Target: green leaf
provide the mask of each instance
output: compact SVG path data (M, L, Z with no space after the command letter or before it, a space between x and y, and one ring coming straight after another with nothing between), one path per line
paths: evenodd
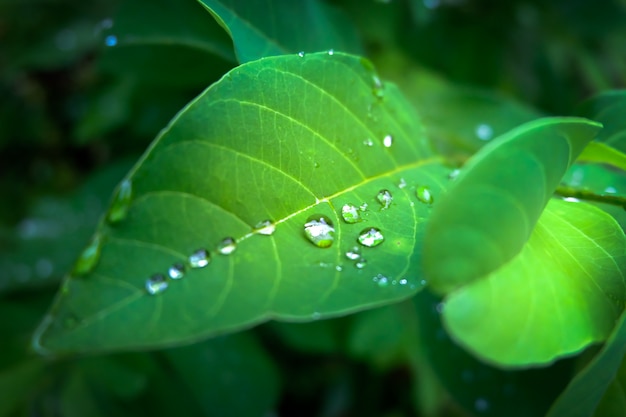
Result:
M605 143L622 152L626 152L626 119L624 115L626 111L626 90L612 90L593 97L581 104L578 110L579 114L602 123L604 127L598 136L597 140Z
M601 142L591 142L583 151L579 157L577 162L586 162L607 164L620 169L626 171L626 154L623 153Z
M626 352L626 315L623 314L602 349L587 366L578 373L550 409L546 417L587 417L591 416L615 377Z
M115 223L102 223L94 240L102 246L88 248L94 259L79 260L79 265L95 264L94 270L65 279L53 308L38 330L34 342L39 351L85 351L151 347L181 343L247 327L271 319L304 321L339 315L401 300L415 294L421 287L419 244L431 206L418 200L415 189L427 187L436 200L446 185L448 171L432 153L415 114L393 85L383 85L368 63L350 55L318 53L301 58L296 55L268 58L239 66L191 103L169 125L126 179L133 191L125 219ZM311 215L323 216L335 225L334 240L329 248L318 247L305 237L304 227ZM167 279L165 292L151 295L145 286L152 274L164 274L179 262L186 268L183 279ZM365 231L373 239L372 227L380 229L385 241L375 247L359 245L357 238ZM205 268L192 268L188 258L198 249L207 249L212 257ZM344 205L366 206L355 223L346 223L341 216ZM359 259L348 259L345 254L357 246ZM269 219L270 227L255 230L255 225ZM394 200L385 200L381 190L388 190ZM150 285L152 292L163 290L164 285ZM235 244L221 245L230 236Z
M626 239L619 225L607 214L601 210L583 203L570 203L560 200L551 200L535 228L531 237L518 256L489 275L462 287L448 295L443 312L445 325L456 340L484 360L502 366L523 366L551 363L555 358L576 353L592 343L603 341L608 337L624 307L626 296Z
M484 277L512 259L522 248L529 237L538 218L566 170L597 132L600 126L588 120L575 118L547 118L528 123L510 131L483 148L466 165L445 196L435 207L427 229L424 245L424 266L429 282L433 289L441 293L447 293L463 285Z
M201 406L207 416L218 417L238 417L266 415L276 403L279 392L278 374L270 359L253 337L245 333L232 336L219 338L202 343L166 351L166 356L189 390Z
M301 51L310 52L333 49L356 54L363 52L356 32L349 19L331 6L319 0L303 0L299 1L279 0L198 0L214 16L217 21L231 36L239 62L243 63L269 56L297 53ZM268 18L267 12L271 13L272 18Z

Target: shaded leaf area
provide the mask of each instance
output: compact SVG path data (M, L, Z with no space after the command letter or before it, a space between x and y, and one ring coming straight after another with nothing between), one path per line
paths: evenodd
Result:
M56 285L69 270L76 259L76 255L87 243L108 203L109 195L124 174L132 165L130 161L121 161L91 175L77 190L67 196L48 196L38 198L29 211L14 227L0 229L2 234L0 240L3 250L0 254L0 295L20 290Z
M304 321L363 309L409 297L421 288L419 244L432 203L446 185L448 171L432 153L411 107L390 83L381 95L381 82L368 63L350 55L320 53L269 58L238 67L195 100L174 119L120 187L108 217L121 220L100 226L93 245L86 250L75 271L86 274L66 279L54 306L36 334L35 347L42 351L80 351L147 347L184 342L245 327L271 318ZM179 262L184 270L184 279L148 280L153 274L164 274ZM334 224L334 239L320 239L317 230L303 230L312 215L325 232ZM208 250L211 258L199 265L191 256L199 248ZM257 223L267 220L271 222L255 230Z
M620 151L626 152L626 121L624 117L626 110L626 90L612 90L607 92L597 95L587 100L580 105L578 109L579 114L602 123L604 127L598 136L597 140L603 142Z
M445 293L486 276L513 258L522 248L531 234L535 224L561 178L575 159L600 128L597 124L585 119L573 118L546 118L527 123L506 133L483 148L466 164L446 195L436 207L429 225L424 245L424 265L430 285L438 292Z
M301 52L313 52L332 49L349 53L360 54L362 50L359 37L349 18L331 5L319 0L304 0L295 2L287 0L199 0L214 17L217 21L231 36L239 63L244 63L264 57ZM268 13L273 18L267 19Z
M585 417L594 415L594 411L604 396L620 395L615 390L621 389L618 385L623 378L615 379L626 352L626 315L622 315L614 330L598 354L572 379L567 387L555 402L546 417ZM602 406L607 412L620 405L614 403L609 405L605 402ZM611 416L619 414L602 414L599 408L597 416Z
M529 241L515 258L488 276L448 294L443 311L444 322L455 339L485 360L504 366L519 366L548 363L561 356L577 353L591 343L602 341L608 337L623 309L626 290L624 275L626 256L626 241L618 224L605 212L583 203L571 203L552 199L537 224Z
M419 319L419 336L426 359L440 382L449 393L451 397L473 415L480 416L503 416L520 417L544 415L561 390L565 387L573 370L573 361L564 359L547 368L516 371L506 371L492 367L478 360L456 344L446 331L441 320L442 298L433 295L428 291L422 291L413 300L416 314Z

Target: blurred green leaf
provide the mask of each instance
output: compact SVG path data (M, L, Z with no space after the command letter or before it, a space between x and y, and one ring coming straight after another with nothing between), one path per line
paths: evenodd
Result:
M270 330L276 336L291 349L306 353L323 353L330 354L339 350L341 343L341 339L339 334L340 328L336 324L336 320L321 320L307 323L297 323L271 322L266 325Z
M67 278L49 317L45 319L36 339L39 349L60 351L105 350L179 343L249 326L272 318L306 321L393 302L419 291L419 251L415 249L431 207L423 194L438 196L446 181L447 170L431 152L411 108L391 84L380 98L381 82L368 63L350 55L318 53L301 58L293 55L261 60L237 68L195 100L176 117L126 179L134 192L126 220L100 226L97 239L103 244L90 252L100 259L94 270L85 275ZM304 228L312 214L322 229L321 214L335 226L335 241L330 248L317 247L316 228L307 239ZM164 274L179 262L186 270L184 279L166 279L167 293L151 296L165 286L151 286L152 274ZM207 268L193 268L189 257L200 247L209 251L212 258ZM267 219L274 223L276 232L262 230L253 233L254 226ZM362 220L352 223L343 221L344 204ZM229 235L237 245L220 246ZM420 188L421 202L416 195L416 186L430 186L430 191ZM357 259L344 255L357 246ZM289 96L307 98L299 101L284 100Z
M605 143L622 152L626 152L626 118L623 117L626 112L626 90L613 90L598 95L591 98L582 103L577 110L579 114L602 123L604 127L599 133L597 140Z
M253 337L245 332L234 336L216 338L206 342L166 351L165 355L188 389L204 411L206 416L219 417L250 417L267 415L278 399L279 387L278 375L270 359Z
M269 56L298 53L302 50L306 53L332 49L344 52L359 54L362 50L358 36L349 19L329 4L316 0L303 0L299 1L279 0L199 0L218 22L231 36L239 62L243 63ZM272 17L268 18L268 12Z
M39 358L35 358L14 364L11 368L0 370L0 417L5 417L14 415L18 408L28 401L32 393L32 389L41 378L44 372L44 364Z
M601 142L590 142L579 156L577 162L600 163L613 166L614 167L626 171L626 154L623 153Z
M517 255L530 236L536 222L561 178L574 160L599 129L598 125L585 119L567 118L551 118L528 123L508 132L481 149L465 166L446 194L435 207L427 229L424 244L424 266L430 285L438 292L447 293L463 285L477 280L496 270Z

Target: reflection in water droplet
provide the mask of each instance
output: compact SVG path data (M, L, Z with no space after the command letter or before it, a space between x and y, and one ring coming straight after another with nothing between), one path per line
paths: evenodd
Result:
M112 47L117 45L118 41L117 37L114 35L110 35L105 38L105 45L109 47Z
M342 206L341 214L343 219L346 223L353 224L361 221L360 213L357 207L351 204L346 204Z
M299 51L297 55L302 58L305 57L305 52L303 51Z
M386 148L390 148L392 146L393 142L393 136L391 135L386 135L383 139L383 144Z
M360 244L367 247L374 247L380 245L384 240L384 236L378 228L369 228L362 230L357 239Z
M150 295L153 295L161 293L167 289L168 283L166 277L162 274L156 274L146 280L145 287L147 291Z
M210 254L206 249L198 249L189 256L189 265L193 268L201 268L205 267L209 264L211 259Z
M486 124L480 124L476 127L475 132L476 136L481 140L486 141L491 139L493 135L493 129L490 125Z
M254 230L255 233L268 236L272 235L275 232L276 228L275 224L273 224L271 220L263 220L255 225Z
M361 258L355 262L355 267L358 269L364 269L367 264L367 260L363 258Z
M226 237L218 244L217 249L219 253L225 255L229 255L235 251L237 247L237 244L234 238L230 237Z
M358 260L361 256L360 252L360 248L356 246L355 246L349 250L345 253L346 258L350 259L351 260Z
M429 187L425 186L418 186L416 189L416 193L417 199L421 202L425 204L431 204L434 202L434 198L431 192Z
M73 271L75 275L83 275L91 272L96 265L100 257L102 241L99 235L95 235L92 240L88 247L84 249L84 250L79 258L76 263Z
M329 49L327 52L329 56L330 56L334 55L334 51L333 49Z
M392 202L393 198L389 190L383 189L377 194L376 198L379 202L381 205L383 210L389 208Z
M489 408L490 407L489 402L484 398L480 397L475 400L474 407L478 412L486 412Z
M397 186L398 186L398 188L402 189L406 187L407 185L407 184L404 178L400 178L399 182Z
M363 142L364 145L370 147L372 147L374 144L373 140L370 138L366 138Z
M304 225L304 233L308 240L318 247L323 248L327 248L331 246L334 240L335 229L334 229L332 221L323 215L313 215L307 219L307 221Z
M174 263L168 270L168 276L172 279L179 279L183 278L185 270L184 264L180 263Z
M132 195L132 183L129 179L125 179L119 186L110 208L107 214L107 220L111 223L115 223L124 219L128 212L131 203Z

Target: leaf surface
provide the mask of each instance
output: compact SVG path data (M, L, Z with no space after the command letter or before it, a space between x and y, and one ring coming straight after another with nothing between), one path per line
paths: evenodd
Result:
M268 58L240 66L197 98L172 121L120 186L107 218L114 221L103 222L94 239L64 283L53 308L35 335L35 348L41 351L82 351L153 347L185 342L253 325L271 318L304 321L342 314L407 298L420 289L420 242L431 207L416 198L417 187L427 186L436 200L447 183L447 170L431 152L418 119L393 85L386 85L382 97L379 93L380 82L370 64L350 55L321 53ZM335 225L334 240L329 248L318 247L305 237L304 227L311 215L324 216ZM166 279L166 290L151 296L145 287L153 274L165 274L178 262L185 268L183 279ZM385 240L375 248L358 244L357 237L373 228L379 228ZM210 251L211 261L205 268L192 268L189 256L199 249ZM346 223L342 216L343 205L361 206L357 223ZM224 238L233 237L237 249L227 256L217 249ZM275 224L275 232L266 236L253 228L264 219ZM393 199L383 205L378 198L380 190L387 190ZM359 259L348 259L345 254L357 246Z
M527 123L506 133L483 148L467 163L442 200L435 208L428 226L424 246L424 266L429 282L434 290L444 294L487 275L512 259L523 247L530 235L536 222L563 175L578 155L597 132L600 126L586 119L570 118L547 118Z
M361 53L362 49L355 29L350 20L326 3L316 0L303 0L299 1L279 0L199 0L218 22L231 36L239 62L243 63L264 57L295 53L302 51L309 52L333 49L351 53Z
M536 226L531 237L518 256L483 279L470 283L449 294L446 299L443 314L445 325L454 338L484 360L501 366L512 367L551 363L557 357L576 353L592 343L603 341L609 336L624 307L626 296L626 240L617 222L600 209L583 203L570 203L560 200L551 200Z
M603 142L612 147L622 152L626 152L626 119L624 115L626 111L626 90L612 90L593 97L582 103L578 109L578 113L585 117L601 122L605 126L599 134L597 140Z

